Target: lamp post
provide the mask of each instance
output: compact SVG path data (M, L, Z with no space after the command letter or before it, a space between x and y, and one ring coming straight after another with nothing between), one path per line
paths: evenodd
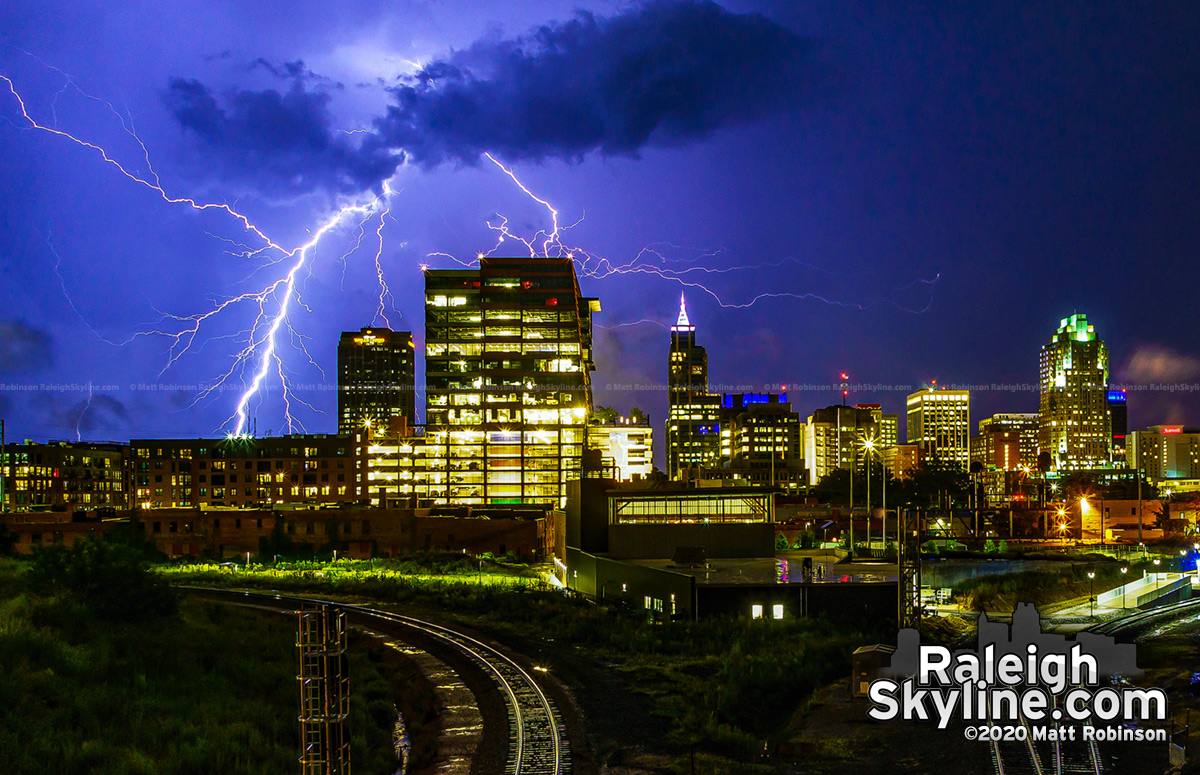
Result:
M1160 564L1160 558L1156 558L1152 561L1155 568L1154 575L1155 573L1155 590L1158 590L1160 581L1158 577L1158 567Z
M1122 574L1122 610L1124 611L1127 607L1126 602L1127 604L1127 589L1125 585L1125 575L1129 569L1126 567L1122 567L1120 570Z
M862 446L865 453L867 472L867 490L866 494L867 524L867 538L868 546L870 546L870 520L871 516L870 497L870 483L871 465L874 452L876 448L876 439L873 437L864 437L862 441ZM884 540L883 531L881 528L881 541Z
M1090 618L1094 618L1094 606L1095 602L1094 591L1094 579L1095 573L1091 571L1087 573L1089 580L1089 594Z

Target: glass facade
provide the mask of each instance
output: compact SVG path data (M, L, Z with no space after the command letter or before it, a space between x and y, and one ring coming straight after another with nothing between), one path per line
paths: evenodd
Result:
M436 503L485 504L522 503L558 503L565 494L565 482L579 477L586 423L591 411L592 313L600 310L598 300L582 297L570 258L514 258L482 257L479 270L426 270L426 430L424 440L424 469L429 497Z

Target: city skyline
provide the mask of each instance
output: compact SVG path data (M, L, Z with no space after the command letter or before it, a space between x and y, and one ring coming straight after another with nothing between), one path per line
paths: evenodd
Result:
M297 245L330 211L330 202L379 189L318 175L331 157L299 148L288 162L316 182L302 185L279 173L280 156L256 170L187 121L176 79L203 86L231 122L240 103L270 93L313 100L328 138L376 126L394 94L370 83L470 53L487 60L490 40L518 40L537 24L604 38L605 19L636 27L655 13L765 35L801 66L761 77L764 94L703 93L677 113L648 117L659 136L621 145L560 131L539 152L532 142L497 147L496 160L570 224L587 215L566 240L622 266L648 244L686 268L758 267L706 276L727 305L743 305L763 293L816 294L830 300L764 298L745 308L723 307L685 275L580 275L581 291L606 303L596 322L595 402L666 419L665 356L680 289L709 356L713 382L787 392L800 413L837 402L840 371L854 384L905 386L898 391L854 390L849 398L899 412L906 394L924 384L1029 385L1029 391L972 391L973 416L1037 411L1037 351L1060 318L1085 311L1110 346L1111 384L1129 387L1129 429L1196 422L1198 395L1137 389L1153 382L1196 383L1200 368L1187 327L1175 323L1189 307L1197 123L1188 84L1196 70L1182 34L1194 9L1085 11L1067 6L1009 18L936 8L902 19L882 11L856 16L835 6L665 4L593 9L602 24L590 33L571 26L573 5L510 4L502 18L480 18L454 6L401 17L365 6L322 13L303 5L287 20L261 10L193 12L211 22L195 40L178 34L179 21L148 7L120 20L90 11L51 20L19 8L4 12L13 45L0 54L0 70L39 121L108 147L121 162L144 172L143 151L121 127L131 121L170 193L238 203L284 244ZM71 389L0 391L10 439L206 436L228 428L237 392L218 392L194 405L198 390L230 365L229 340L246 318L217 323L170 369L169 340L137 336L165 314L198 315L207 299L253 290L248 274L271 282L273 270L224 253L247 235L228 218L182 211L117 173L91 150L24 126L14 94L0 87L0 145L5 173L0 199L11 217L1 236L0 384L69 385ZM521 235L549 227L547 211L483 156L444 163L420 155L399 170L389 216L365 223L360 250L343 267L337 258L360 237L357 219L319 248L295 327L325 377L291 349L284 367L319 413L297 409L310 432L336 428L336 333L374 325L423 330L420 264L442 267L494 248L498 213ZM277 387L254 412L260 433L284 431ZM379 303L374 256L377 225L385 231L381 261L393 292ZM718 74L747 61L745 51L727 50L709 64ZM669 126L692 108L705 117L696 133ZM282 111L273 129L300 129L301 113ZM269 40L242 31L249 20L273 25ZM737 121L714 120L704 110L736 109ZM643 392L606 388L626 384L654 386ZM114 105L88 100L69 84ZM365 35L364 15L379 23ZM801 97L779 96L801 84Z

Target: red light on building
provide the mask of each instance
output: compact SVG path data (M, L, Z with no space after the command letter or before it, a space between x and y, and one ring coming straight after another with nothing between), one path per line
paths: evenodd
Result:
M1164 426L1162 432L1164 434L1178 434L1182 433L1182 426Z

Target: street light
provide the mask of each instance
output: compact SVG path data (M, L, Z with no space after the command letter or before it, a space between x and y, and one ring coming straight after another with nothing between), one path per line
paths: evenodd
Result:
M873 437L863 437L861 444L866 455L867 481L866 503L867 533L867 538L868 548L870 545L870 519L871 515L870 498L870 482L871 464L874 452L876 448L876 439ZM881 535L881 541L885 537ZM886 477L884 486L886 487Z
M1158 577L1157 569L1160 564L1160 559L1156 558L1153 560L1153 564L1155 567L1155 590L1158 590L1160 581Z
M1124 611L1127 607L1126 603L1127 593L1127 589L1125 585L1125 575L1129 569L1126 567L1122 567L1120 570L1122 574L1122 610Z
M1095 573L1091 571L1087 573L1089 580L1089 596L1090 618L1094 618L1094 606L1095 602L1094 589L1094 579Z

